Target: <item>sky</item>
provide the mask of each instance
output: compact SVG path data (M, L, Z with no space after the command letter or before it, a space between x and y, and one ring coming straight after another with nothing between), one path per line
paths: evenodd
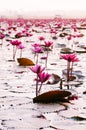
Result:
M68 14L68 12L84 12L86 11L86 0L0 0L0 14L4 14L3 13L6 15L10 13L10 15L16 12L17 10L17 13L22 15L24 13L30 13L34 15L36 14L38 16L41 14L39 13L44 13L44 15L46 11L47 13L48 11L49 15L53 13L50 12L56 12L63 11L63 15L65 11L67 16ZM80 15L84 15L83 13ZM70 16L71 13L69 13Z

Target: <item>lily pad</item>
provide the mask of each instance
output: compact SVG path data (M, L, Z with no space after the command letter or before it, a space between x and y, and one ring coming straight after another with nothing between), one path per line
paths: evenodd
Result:
M60 52L60 53L65 54L71 54L75 52L71 49L69 48L68 48L62 48Z
M59 37L64 37L68 35L67 33L63 33L59 34Z
M25 58L18 58L17 60L20 66L31 66L35 65L33 61L31 59Z
M74 71L72 72L72 79L76 79L76 76L78 79L84 79L86 77L84 76L81 71ZM67 75L67 69L62 70L62 75L63 75L63 77ZM71 75L71 72L70 75ZM75 76L73 77L73 76ZM75 78L74 78L75 77ZM71 81L72 81L72 80Z
M68 102L68 100L64 98L67 97L72 94L71 93L71 92L63 90L53 90L51 91L50 91L43 93L38 96L34 98L33 97L33 102L36 103L45 103L58 102Z
M51 76L50 80L46 83L48 84L57 84L61 79L62 78L58 75L53 73Z
M86 50L75 50L76 53L86 53Z
M77 121L82 121L86 120L86 118L78 116L74 116L70 118L73 119Z

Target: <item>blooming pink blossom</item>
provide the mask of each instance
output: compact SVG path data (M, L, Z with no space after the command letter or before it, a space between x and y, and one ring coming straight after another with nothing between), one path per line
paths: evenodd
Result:
M34 47L37 47L42 45L38 43L37 43L31 45Z
M72 36L70 34L67 38L67 40L71 40L72 38Z
M21 43L21 41L17 40L11 40L10 43L15 46L19 46Z
M66 60L67 60L67 81L71 80L70 79L70 76L69 75L71 71L71 75L72 77L73 66L73 62L78 62L79 60L76 55L75 53L73 54L62 54L61 57L62 58ZM72 66L70 68L70 64L72 61Z
M5 34L1 33L0 34L0 39L3 39L5 36Z
M45 40L46 39L42 36L40 36L39 39L41 41Z
M39 81L42 83L46 81L50 78L51 75L47 73L43 72L41 72L40 74L39 72L38 78L39 76Z
M24 49L26 47L21 44L19 44L18 48L20 49Z
M43 48L41 46L37 46L33 48L35 49L31 50L35 53L43 53Z
M11 40L10 42L13 46L13 60L15 60L16 52L17 52L17 48L20 46L21 48L20 44L21 46L22 42L18 40Z
M41 89L44 82L48 80L50 76L50 74L43 72L45 69L45 67L41 67L43 66L36 64L38 65L33 66L35 67L30 67L30 70L35 73L36 73L36 77L37 75L35 82L36 80L36 96L37 96ZM41 82L41 84L37 84L40 82ZM40 85L40 86L39 87L39 85Z
M76 55L75 53L73 54L62 54L61 57L62 58L70 62L75 62L79 61L79 60Z
M30 67L30 70L33 71L33 72L38 74L42 72L43 70L44 72L45 67L42 68L42 66L37 64L38 65L33 66L35 67Z
M51 41L46 41L44 42L46 47L51 47L53 44L53 42Z

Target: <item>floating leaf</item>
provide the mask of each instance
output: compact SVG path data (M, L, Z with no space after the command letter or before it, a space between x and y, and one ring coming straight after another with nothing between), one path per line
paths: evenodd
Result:
M83 94L86 94L86 91L84 91Z
M76 53L86 53L86 49L84 50L75 50Z
M69 48L68 48L62 48L60 52L60 53L67 54L71 54L75 52L71 49Z
M70 94L71 96L71 92L63 90L51 90L53 91L49 91L42 94L34 98L33 97L33 102L36 103L44 103L57 102L57 101L60 102L62 102L60 101L64 102L69 100L65 100L65 97L69 96Z
M74 116L70 118L73 119L77 121L82 121L86 120L86 118L78 116Z
M64 37L68 35L67 33L62 33L58 36L60 37Z
M20 66L31 66L35 65L33 61L31 59L25 58L18 58L17 60Z
M53 36L52 39L55 40L58 38L55 36Z
M50 80L46 83L49 84L55 84L59 82L61 78L60 77L60 76L56 74L52 74Z
M69 81L73 81L76 80L76 76L72 75L69 76Z

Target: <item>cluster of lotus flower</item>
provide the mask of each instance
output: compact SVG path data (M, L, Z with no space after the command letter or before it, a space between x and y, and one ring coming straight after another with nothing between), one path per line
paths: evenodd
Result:
M36 82L36 95L37 97L40 92L43 84L43 83L49 79L51 75L46 72L44 72L45 68L46 67L41 67L43 66L36 64L38 65L33 66L35 67L30 67L31 71L35 73L36 73L36 80L35 78ZM40 81L40 84L41 82L40 86L38 86Z
M24 20L17 21L8 20L8 35L10 38L14 38L14 40L10 40L10 43L13 47L13 60L15 60L15 56L16 56L17 49L20 49L20 58L22 58L22 51L25 47L20 40L18 40L18 38L25 37L30 37L34 35L30 32L36 32L36 30L34 29L30 30L30 27L34 27L33 26L37 27L39 26L42 30L46 32L48 30L52 37L55 38L53 35L53 33L55 37L58 33L60 27L60 29L62 28L63 30L62 26L66 26L70 24L66 22L68 21L60 21L58 20L57 24L56 21L53 22L55 27L55 29L52 25L52 19L51 21L47 20L48 21L42 21L40 22L35 20L30 22L28 25L28 20L24 21ZM30 70L36 74L36 98L39 95L42 88L43 83L47 81L51 76L51 75L44 71L47 66L49 54L49 49L53 49L53 45L54 45L52 41L45 40L45 37L43 36L39 36L41 37L38 37L41 42L42 40L44 44L38 43L32 44L33 49L32 50L33 54L34 53L35 60L36 58L35 65L33 62L33 67L30 67ZM76 62L80 61L79 60L76 55L76 53L71 53L73 54L62 54L61 53L60 58L66 60L67 62L67 78L67 82L70 81L70 77L72 76L73 67L73 63ZM46 52L45 62L45 68L38 64L38 57L39 53L44 53L45 49L47 53ZM68 35L67 33L67 40L69 41L73 38L81 36L78 33L74 35L70 34ZM70 28L75 32L77 32L77 28L76 24L71 21ZM6 30L2 29L4 28L0 29L1 33L0 34L0 39L3 40L6 36L3 32ZM12 29L15 33L16 31L15 37L10 37L10 36ZM20 32L17 31L17 27L24 27L22 31ZM11 25L14 23L20 23L15 26ZM16 38L17 40L15 40ZM39 83L40 81L40 85Z

